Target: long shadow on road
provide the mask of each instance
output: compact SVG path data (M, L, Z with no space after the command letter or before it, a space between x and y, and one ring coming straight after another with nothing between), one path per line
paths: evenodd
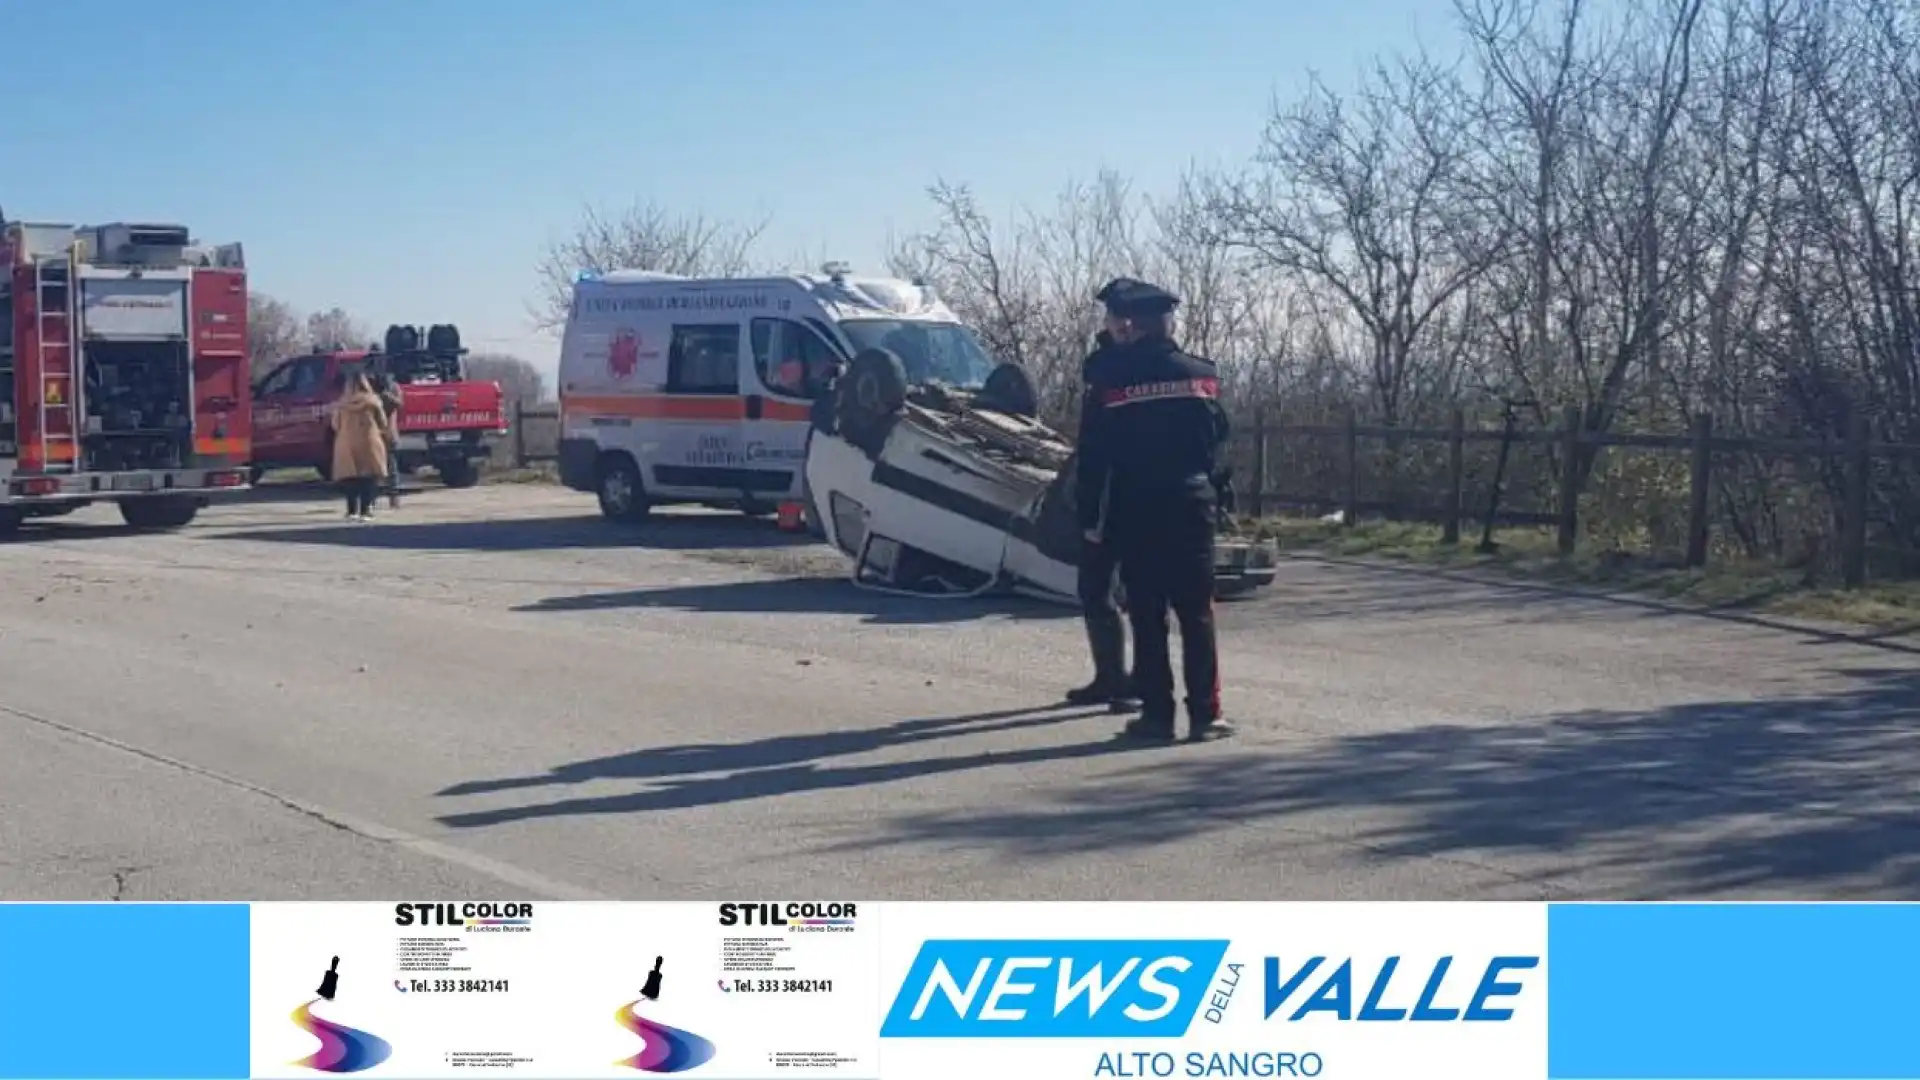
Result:
M1030 621L1079 617L1076 610L1023 598L938 600L894 596L858 589L843 578L796 577L769 581L744 581L620 591L548 598L512 609L524 613L559 613L651 609L730 614L804 613L857 615L874 624L928 625L949 622L970 622L996 617Z
M901 817L875 839L837 845L829 851L944 842L993 849L1015 859L1120 850L1167 843L1222 829L1285 826L1340 833L1373 858L1409 860L1437 857L1504 861L1626 882L1625 895L1647 898L1705 896L1741 888L1781 896L1920 897L1920 673L1874 670L1843 692L1794 700L1702 702L1637 713L1585 712L1493 727L1445 725L1341 737L1256 756L1166 759L1081 787L1053 788L1027 806Z
M904 721L882 727L778 736L741 743L684 745L649 749L561 765L544 774L461 783L436 793L447 798L602 781L647 781L655 785L639 791L444 815L437 820L453 828L473 828L547 817L633 813L707 806L828 789L854 787L989 767L1005 767L1096 756L1121 750L1127 745L1110 740L1012 750L987 750L859 765L824 765L824 760L934 742L986 736L1107 715L1104 710L1023 709Z
M599 549L628 548L682 550L797 547L816 543L810 537L780 532L767 522L716 515L663 516L640 525L625 527L609 523L600 516L497 519L441 522L382 522L372 527L352 524L304 528L261 528L229 531L214 535L216 539L323 545L388 550L488 551L495 552L559 549Z

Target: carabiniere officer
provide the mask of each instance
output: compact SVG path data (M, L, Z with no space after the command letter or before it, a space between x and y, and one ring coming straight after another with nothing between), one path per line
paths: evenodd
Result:
M1125 726L1126 736L1170 743L1175 737L1175 707L1167 619L1169 607L1179 622L1190 739L1202 741L1233 733L1221 714L1217 651L1212 608L1217 485L1230 424L1218 401L1219 376L1214 362L1184 353L1171 336L1172 316L1180 298L1157 286L1122 278L1100 292L1114 346L1089 373L1088 411L1082 418L1076 495L1080 526L1089 539L1111 544L1118 559L1134 638L1134 688L1141 698L1141 714Z
M1075 705L1105 704L1114 713L1132 712L1138 705L1133 699L1133 680L1128 667L1125 622L1117 599L1118 563L1112 547L1102 540L1099 524L1085 530L1077 570L1077 588L1094 667L1094 678L1089 684L1067 691L1066 700ZM1090 392L1097 371L1112 354L1116 344L1109 330L1103 328L1096 337L1094 350L1082 361L1082 417L1099 407ZM1098 298L1103 298L1109 291L1134 284L1123 278L1107 287ZM1103 503L1096 521L1104 518L1104 490Z

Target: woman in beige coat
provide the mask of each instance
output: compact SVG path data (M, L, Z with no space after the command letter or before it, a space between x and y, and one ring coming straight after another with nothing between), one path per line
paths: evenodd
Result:
M355 374L334 406L331 421L334 434L331 476L345 488L348 520L371 521L371 507L382 480L387 476L389 468L388 446L392 435L392 422L383 403L364 374Z

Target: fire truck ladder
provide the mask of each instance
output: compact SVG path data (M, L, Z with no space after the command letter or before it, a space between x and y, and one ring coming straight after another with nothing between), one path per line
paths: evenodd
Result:
M35 258L36 344L42 385L38 394L40 457L46 473L66 473L75 471L79 463L75 400L80 388L74 362L73 289L73 258L71 253L57 258Z

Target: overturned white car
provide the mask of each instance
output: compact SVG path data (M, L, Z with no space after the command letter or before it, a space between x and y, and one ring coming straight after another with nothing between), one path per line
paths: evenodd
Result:
M922 595L962 597L1005 591L1077 605L1076 576L1081 541L1074 504L1074 450L1059 434L1036 421L1034 386L1024 370L1011 363L998 366L979 391L958 390L935 382L912 384L898 355L878 348L860 351L814 410L806 461L808 512L816 528L853 562L852 580L863 587ZM1216 542L1216 596L1243 596L1273 581L1275 559L1272 547L1223 534Z

